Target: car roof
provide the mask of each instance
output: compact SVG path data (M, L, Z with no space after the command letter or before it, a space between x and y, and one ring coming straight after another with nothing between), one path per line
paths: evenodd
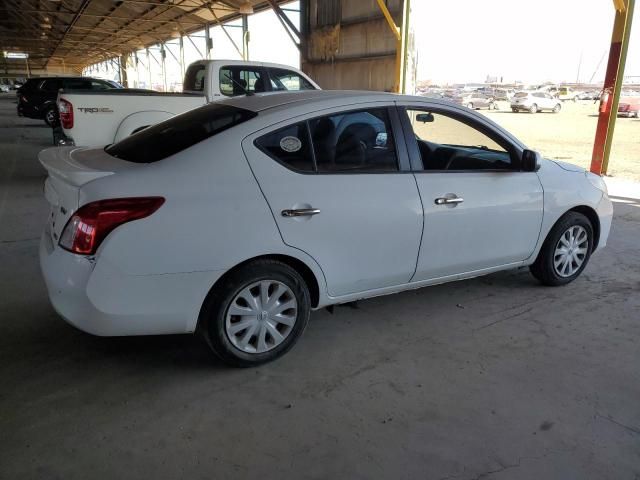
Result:
M321 104L334 104L339 101L348 104L406 100L415 101L424 101L424 97L393 94L395 93L349 90L305 90L293 92L274 92L234 97L221 101L227 104L255 112L288 108L303 105L311 107L323 106ZM432 104L437 99L428 99Z

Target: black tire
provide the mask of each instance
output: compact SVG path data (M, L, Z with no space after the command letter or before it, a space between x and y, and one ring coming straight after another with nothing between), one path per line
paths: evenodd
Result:
M469 102L466 106L470 109L472 109L473 111L474 107L473 103Z
M279 261L264 259L249 263L228 274L209 294L201 310L199 322L199 328L210 348L222 361L231 366L238 367L252 367L274 360L288 352L293 346L302 334L308 323L311 306L309 290L302 276L295 270L288 265ZM297 303L297 316L291 330L282 342L270 350L260 353L248 353L233 345L226 331L225 324L227 311L231 303L238 293L251 284L262 280L273 280L284 284L291 289Z
M537 113L538 112L538 108L536 103L532 104L530 108L529 107L529 112L533 114Z
M57 109L55 106L51 105L44 111L44 120L47 125L54 128L59 124L59 117Z
M530 270L534 277L539 280L542 284L549 286L558 286L568 284L577 278L582 272L588 263L593 249L593 241L594 237L592 224L586 216L577 212L572 211L567 213L558 220L547 236L535 262L530 266ZM558 274L554 266L554 254L561 237L567 230L574 226L581 226L586 230L587 234L588 247L585 257L581 266L573 275L564 277Z
M552 110L553 113L559 113L561 110L561 104L557 103Z
M519 109L515 108L512 108L512 112L515 113L519 113Z

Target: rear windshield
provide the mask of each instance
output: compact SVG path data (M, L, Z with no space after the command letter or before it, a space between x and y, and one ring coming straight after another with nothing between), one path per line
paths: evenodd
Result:
M152 163L163 159L188 148L200 142L221 132L255 117L257 113L226 105L222 105L213 103L190 111L145 129L119 142L105 148L106 152L111 156L135 163Z
M514 96L514 97L519 98L527 97L528 95L528 93L526 92L517 92Z
M183 89L185 91L204 91L204 87L206 70L206 66L203 64L194 64L189 66L185 75L185 79Z

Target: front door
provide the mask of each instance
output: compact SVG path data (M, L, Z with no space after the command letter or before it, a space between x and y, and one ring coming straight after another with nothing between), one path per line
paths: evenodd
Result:
M412 129L410 150L419 157L420 168L414 172L424 206L425 218L424 230L416 274L413 280L418 281L469 273L517 263L530 257L536 246L541 225L543 210L543 193L541 184L535 172L521 172L517 155L508 141L486 124L475 123L472 116L465 116L464 112L426 110L408 107L405 127Z
M422 231L423 213L416 183L409 169L407 156L398 154L391 118L396 112L385 107L370 107L348 112L338 112L279 125L262 131L243 140L243 149L274 216L285 244L304 251L315 259L324 273L330 295L334 297L407 283L414 274Z

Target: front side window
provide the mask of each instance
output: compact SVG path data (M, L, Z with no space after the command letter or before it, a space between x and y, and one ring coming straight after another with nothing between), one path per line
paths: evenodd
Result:
M202 141L257 116L255 112L226 105L211 103L147 128L119 142L107 147L105 151L111 156L135 163L152 163L168 157L186 149Z
M232 96L244 95L248 92L256 93L265 92L266 88L265 79L261 68L257 67L231 66L221 68L219 76L220 86L220 91L223 95Z
M307 130L306 122L300 122L260 137L256 142L257 146L266 153L273 158L284 165L296 171L309 172L315 171L309 140L309 136Z
M270 68L269 73L272 91L289 91L310 90L314 90L315 88L310 82L298 73L284 69Z
M507 150L496 141L480 130L457 119L442 113L408 109L407 113L415 135L422 160L424 170L455 171L482 170L504 170L512 168L511 156Z

